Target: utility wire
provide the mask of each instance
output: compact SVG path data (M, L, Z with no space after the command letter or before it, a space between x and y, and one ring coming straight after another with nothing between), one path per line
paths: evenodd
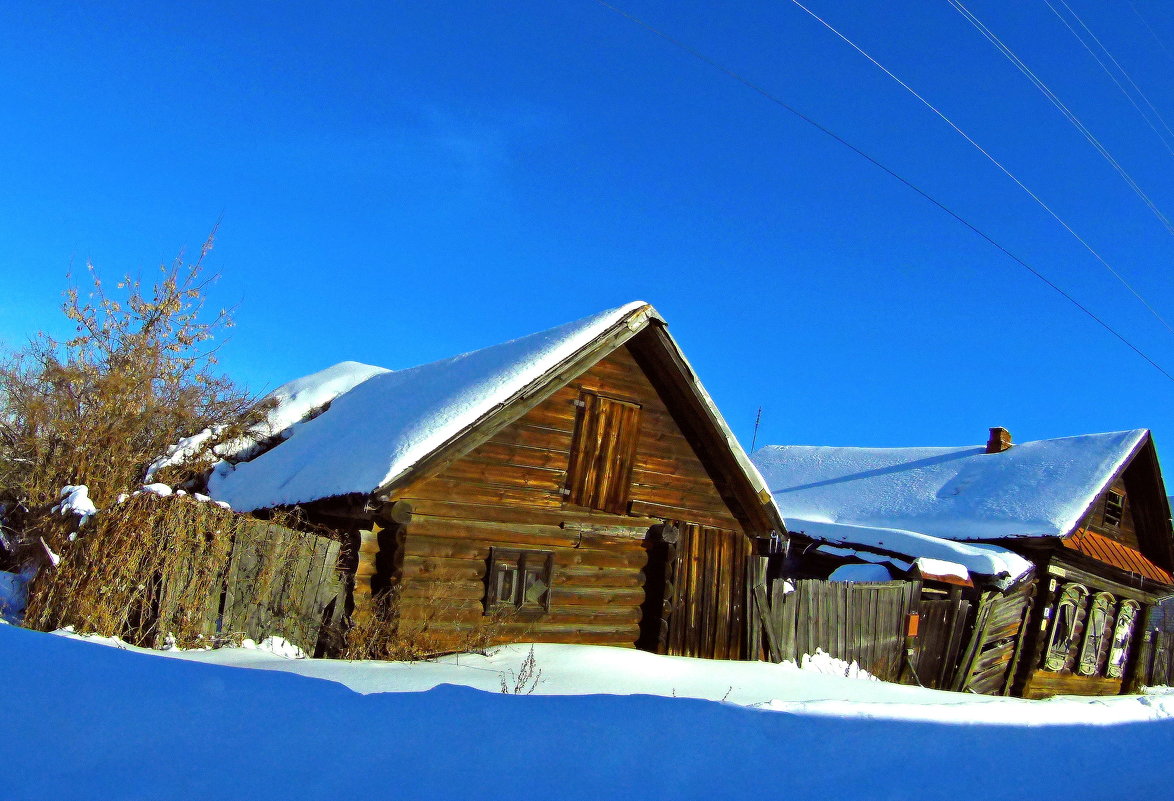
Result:
M1153 306L1078 233L1034 191L1027 186L1002 163L980 145L943 112L845 35L798 0L790 0L793 4L809 15L878 68L942 120L1017 185L1084 247L1097 261L1137 298L1140 303L1170 332L1174 334L1174 329L1157 311Z
M642 19L603 0L595 0L596 3L639 26L782 108L864 159L925 199L1007 256L1063 297L1134 352L1170 381L1174 383L1174 376L1116 330L1068 293L999 242L925 191L858 147L786 102L760 85L749 80L730 68L655 27Z
M1155 126L1149 115L1138 105L1133 96L1118 79L1114 73L1079 33L1049 0L1042 0L1055 15L1089 53L1149 126L1161 140L1167 151L1174 155L1166 136ZM1129 83L1150 109L1169 135L1174 136L1173 132L1161 114L1128 73L1095 34L1088 27L1080 16L1063 0L1058 0L1087 33Z
M1129 5L1135 16L1139 19L1155 41L1171 60L1174 60L1174 55L1157 35L1150 25L1137 9L1134 3L1130 0Z
M1083 19L1068 4L1065 0L1059 0L1103 51L1158 118L1168 133L1174 134L1170 127L1157 109L1129 74L1108 49L1085 23Z
M1030 80L1090 143L1114 169L1163 224L1169 233L1174 234L1174 225L1141 188L1132 177L1100 141L1084 124L1030 68L959 0L946 0L960 13L1026 77Z

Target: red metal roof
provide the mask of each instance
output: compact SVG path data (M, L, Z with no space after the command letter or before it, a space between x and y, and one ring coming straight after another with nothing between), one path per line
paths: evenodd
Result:
M1169 572L1160 567L1139 552L1127 546L1095 532L1078 528L1071 537L1061 540L1064 546L1100 561L1126 571L1138 574L1154 580L1168 584L1174 584L1174 579Z

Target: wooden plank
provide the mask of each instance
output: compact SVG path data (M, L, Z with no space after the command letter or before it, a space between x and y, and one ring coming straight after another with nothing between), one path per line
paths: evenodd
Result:
M715 572L714 555L715 537L711 528L702 526L699 530L699 540L701 544L699 551L700 577L697 602L698 640L695 655L712 658L713 649L714 595Z
M740 523L731 515L718 515L683 507L675 507L638 500L632 500L629 506L630 512L634 515L656 519L673 520L688 519L700 524L729 529L741 529Z
M563 498L557 489L540 489L536 487L516 487L462 480L453 480L443 477L435 477L418 482L412 488L412 498L463 503L547 508L556 509L562 506Z
M503 523L440 517L428 515L416 515L412 529L413 533L436 537L473 540L493 544L514 544L531 547L598 548L605 545L607 550L643 551L643 541L648 532L648 526L633 526L600 528L617 532L616 536L597 533L586 525L581 528L570 525L566 527L547 525ZM627 533L619 537L620 531Z
M776 629L770 605L767 598L765 585L759 584L753 588L756 604L765 636L771 662L778 663L784 660L780 647L780 638Z
M586 525L595 524L641 526L650 527L662 522L662 518L650 517L622 516L588 510L563 508L559 509L513 507L497 505L460 502L449 500L419 499L408 496L402 496L411 501L416 510L414 517L429 516L450 518L468 521L481 521L505 523L515 523L520 525L539 524L558 527L565 522L581 523Z
M412 533L406 538L404 556L452 558L457 559L486 560L490 546L496 544L488 540L469 540ZM647 565L648 553L642 549L607 550L601 549L553 547L548 546L543 549L554 551L557 566L591 566L601 568L630 568L640 571Z
M466 458L453 463L442 473L445 479L456 481L467 481L475 485L479 484L527 489L537 489L550 492L558 492L566 482L566 471L565 466L557 468L534 467L495 463L489 463Z
M1087 677L1074 674L1053 673L1040 670L1033 675L1029 688L1024 697L1035 699L1044 698L1056 695L1116 695L1121 693L1121 680L1099 677Z
M746 567L743 578L746 603L745 628L746 626L745 653L746 659L753 661L760 661L762 653L762 624L754 593L754 587L764 582L766 557L749 556L746 560Z
M746 659L745 612L747 597L745 590L745 577L748 558L750 554L750 543L748 538L736 532L731 541L731 579L730 583L731 603L728 638L728 653L730 659Z
M572 432L543 426L531 425L523 421L500 431L485 442L498 446L541 448L557 454L570 454L572 439Z
M985 638L986 628L986 623L996 596L994 592L984 592L980 597L979 605L970 639L959 665L958 671L951 688L956 691L961 691L965 690L972 675L975 661L979 658L982 644Z

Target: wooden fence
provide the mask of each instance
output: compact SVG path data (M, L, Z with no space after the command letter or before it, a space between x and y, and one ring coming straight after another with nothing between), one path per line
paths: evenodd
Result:
M764 579L765 566L752 559L747 586L751 618L759 624L750 626L748 638L749 653L763 655L775 662L796 661L818 649L846 661L851 661L883 680L916 682L928 687L947 688L954 681L970 605L963 600L920 600L920 582L834 582L815 580ZM918 614L917 636L909 636L909 615Z
M1152 630L1144 634L1133 684L1147 686L1174 686L1174 632Z
M341 617L343 584L337 566L340 544L335 540L257 520L237 527L229 559L215 584L220 589L208 597L198 628L208 637L244 636L257 640L277 634L313 655L322 625L336 621ZM167 575L163 576L156 625L160 640L177 627L175 619L183 604L181 600L188 591L193 571L185 559Z

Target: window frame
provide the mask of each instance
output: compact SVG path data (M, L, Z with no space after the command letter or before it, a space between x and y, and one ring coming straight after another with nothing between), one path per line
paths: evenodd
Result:
M1105 675L1110 678L1122 678L1130 655L1137 624L1142 612L1141 604L1131 599L1126 599L1121 602L1114 622L1112 638L1106 664Z
M1108 592L1101 592L1094 595L1086 616L1081 647L1078 656L1075 673L1085 676L1096 676L1101 674L1101 654L1107 636L1112 636L1109 623L1111 613L1116 605L1116 598Z
M1081 584L1070 583L1064 585L1055 602L1050 608L1052 612L1052 621L1048 637L1047 646L1044 650L1042 669L1053 672L1061 672L1066 665L1076 634L1076 626L1089 594L1089 590ZM1060 638L1062 624L1064 625L1062 650Z
M519 615L537 617L550 612L553 577L553 551L491 546L488 554L485 581L484 615L503 611ZM544 587L538 600L529 600L526 582L527 575L537 575ZM500 589L506 575L511 575L510 598L501 598Z
M1126 493L1111 489L1106 492L1102 516L1102 522L1105 527L1114 528L1120 528L1125 516Z

